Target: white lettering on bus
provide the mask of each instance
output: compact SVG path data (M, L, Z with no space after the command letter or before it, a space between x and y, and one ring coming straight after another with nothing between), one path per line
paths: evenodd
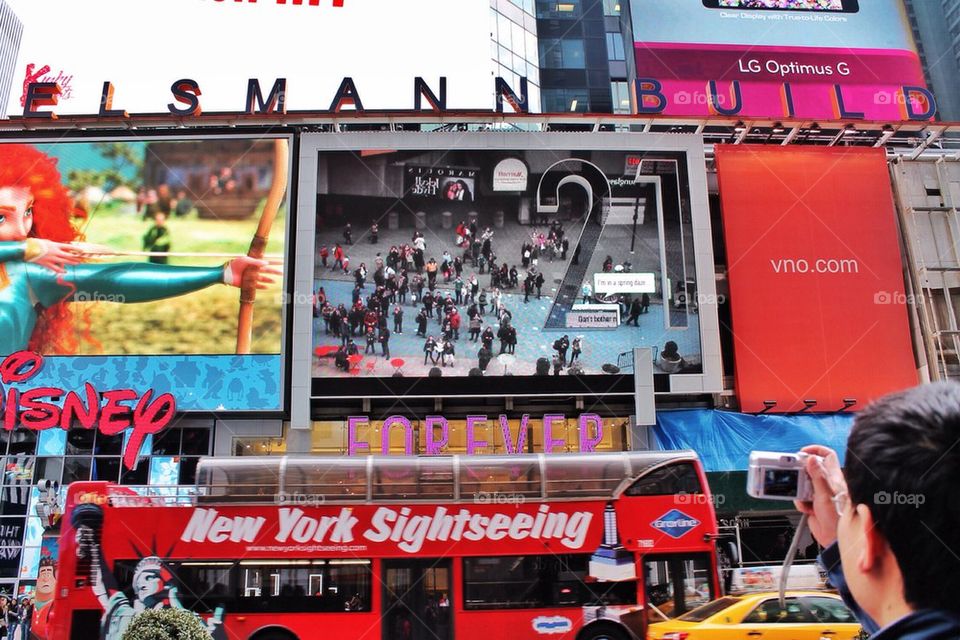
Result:
M253 542L266 520L264 517L255 517L236 516L232 518L218 515L217 509L196 509L181 537L182 541L202 542L207 541L216 543L223 542L228 539L234 542Z
M665 521L658 521L652 524L654 527L659 529L690 528L698 526L700 522L694 519L677 519L679 520Z
M488 515L474 513L465 507L452 514L446 507L438 506L431 515L414 515L411 508L378 507L372 516L369 528L361 535L374 543L394 542L400 550L409 553L418 553L426 541L455 542L463 540L475 541L490 540L557 539L565 547L576 550L583 547L593 516L589 511L551 512L549 505L540 505L536 514L520 513L495 513ZM277 532L274 539L279 543L299 543L318 542L349 543L355 541L354 528L359 521L350 508L342 508L337 516L311 517L301 508L280 507L278 511ZM194 511L181 536L183 542L254 542L266 521L265 517L223 516L214 508L199 508Z
M347 543L354 541L353 528L359 520L351 514L350 508L342 508L338 516L323 516L318 519L306 515L301 508L279 508L279 530L275 540L279 542L285 542L290 538L299 543L327 541L327 535L330 531L329 542Z
M456 515L448 514L446 507L437 507L433 515L410 516L411 510L405 507L398 511L389 507L378 507L371 520L371 526L363 535L367 540L377 543L389 540L397 542L400 549L411 554L420 551L425 541L459 541L463 539L474 541L510 539L519 540L527 538L558 539L566 548L577 549L583 547L592 517L591 512L551 513L549 505L541 505L536 516L520 513L512 515L497 513L487 516L461 508Z

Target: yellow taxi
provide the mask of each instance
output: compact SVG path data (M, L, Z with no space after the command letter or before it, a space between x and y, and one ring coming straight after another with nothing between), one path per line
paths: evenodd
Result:
M852 640L859 636L860 626L855 617L838 595L826 592L808 591L787 591L784 607L780 607L779 593L771 592L726 596L699 607L671 621L652 624L648 627L648 640Z

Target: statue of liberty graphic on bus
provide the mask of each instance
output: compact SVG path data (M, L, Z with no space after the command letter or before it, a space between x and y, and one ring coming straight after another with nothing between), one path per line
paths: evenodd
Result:
M125 632L138 614L148 610L168 608L184 609L178 598L178 588L172 585L172 576L165 566L163 558L154 550L143 556L133 569L130 589L124 589L119 585L114 574L107 565L101 548L100 535L104 516L101 508L93 504L79 505L71 514L71 524L75 531L76 553L80 564L85 565L88 571L90 587L103 609L100 628L100 640L121 640ZM223 624L224 610L219 606L206 621L197 616L213 640L226 640Z

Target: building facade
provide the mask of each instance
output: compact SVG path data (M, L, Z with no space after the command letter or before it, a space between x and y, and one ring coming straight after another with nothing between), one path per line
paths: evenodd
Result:
M5 118L7 106L10 100L11 92L15 90L15 84L17 80L16 66L20 49L20 45L23 33L23 25L7 2L5 0L0 3L0 118Z
M705 459L720 517L747 562L773 562L796 522L790 510L745 499L745 446L790 450L813 440L841 448L854 411L875 396L925 378L947 378L956 372L955 328L934 322L950 314L950 287L929 279L956 262L951 253L916 266L899 255L899 227L886 159L867 137L834 136L838 145L723 145L708 159L702 137L664 133L529 133L297 132L298 163L287 179L298 196L278 208L266 254L299 258L275 293L258 295L250 355L236 353L229 311L238 305L234 289L193 306L191 294L144 310L100 299L90 327L102 344L99 355L47 356L55 385L71 392L88 379L104 395L130 387L146 403L172 397L177 416L141 439L135 426L118 433L100 422L42 431L31 428L28 405L5 409L24 425L4 434L4 499L0 583L8 590L31 590L41 558L52 553L58 523L44 509L69 482L92 479L174 493L192 484L200 456L299 455L498 455L693 448ZM219 215L253 193L276 193L279 158L257 134L233 132L216 135L165 137L124 149L147 157L147 198L136 217L117 191L100 227L89 227L94 240L119 226L146 230L167 216L179 223L175 249L195 246L214 229L228 239L274 205L239 219ZM774 170L785 180L799 180L813 168L841 164L838 152L857 161L820 177L825 192L850 191L837 219L835 198L803 200L827 225L814 235L807 215L785 218L757 243L755 231L771 210L791 211L789 188L758 205L753 172ZM815 336L847 351L842 367L825 360L805 370L790 358L814 361L812 348L795 348L809 334L755 323L773 303L782 308L792 299L794 321L802 324L840 313L836 327L881 323L885 333L841 348L842 333ZM941 163L919 161L900 165L897 192L932 231L947 207L955 217L952 195L930 196ZM229 335L200 343L178 328L181 315L213 312L231 328ZM860 263L805 264L810 248L796 238L852 248ZM43 147L66 162L80 163L94 148L82 138ZM849 294L841 302L812 304L807 287L839 287ZM797 252L770 272L757 265L775 258L785 235ZM928 254L934 233L908 238L908 251ZM48 383L39 364L20 390ZM920 283L929 304L914 305L906 294ZM777 363L778 388L755 360ZM206 240L205 248L219 256L232 245ZM123 341L129 334L151 341L149 348ZM159 355L169 344L181 344L179 356ZM851 223L872 227L853 241ZM910 326L933 344L912 343ZM904 265L922 278L901 280ZM857 190L839 188L856 174ZM138 312L151 316L141 334ZM110 333L112 325L126 326L124 336ZM865 366L885 372L864 378Z
M5 422L0 591L32 591L44 556L56 556L57 510L66 484L81 480L109 481L153 495L186 497L202 456L325 455L354 456L563 454L685 448L698 451L709 474L717 514L749 564L779 561L797 519L791 509L746 499L744 486L749 449L793 450L814 441L841 449L855 412L879 395L923 381L957 374L956 249L937 243L958 229L952 149L934 149L923 129L946 135L915 113L884 127L890 104L865 104L865 95L894 99L896 86L782 81L772 104L752 65L734 79L687 64L661 76L642 51L684 59L696 41L676 42L670 12L695 9L715 24L723 12L702 2L491 0L489 7L491 73L519 92L526 78L528 116L479 114L452 123L446 114L412 113L279 113L268 97L240 122L235 114L62 118L20 145L0 141L0 168L36 155L63 201L96 184L102 208L70 204L90 243L108 244L122 254L108 258L144 276L131 288L105 277L66 293L44 270L28 272L44 286L18 302L24 314L39 313L33 300L70 301L71 314L38 317L30 331L4 341ZM855 14L844 1L831 4L852 29L891 15L901 5L880 0ZM23 282L25 249L1 247L0 291ZM277 264L261 291L241 276L248 250ZM704 59L722 61L743 42L711 34L694 50ZM900 90L918 81L907 49L893 49L901 62ZM845 119L821 118L833 102L844 106ZM50 400L39 407L19 401L32 392ZM34 129L36 120L17 118L14 125ZM788 13L782 22L817 23ZM63 125L78 131L59 140ZM623 116L591 119L585 112Z
M490 0L491 59L493 63L492 75L504 78L515 91L521 91L519 78L527 78L527 101L532 112L540 111L540 82L539 49L533 0Z
M623 60L622 46L618 51L608 51L608 38L612 41L614 37L608 35L606 13L614 8L598 0L577 0L570 2L557 2L550 0L538 0L536 4L538 33L540 48L540 69L544 112L570 112L609 113L613 111L611 88L611 54Z
M960 50L960 3L955 0L904 0L911 26L928 84L936 97L939 110L939 119L946 121L960 121Z

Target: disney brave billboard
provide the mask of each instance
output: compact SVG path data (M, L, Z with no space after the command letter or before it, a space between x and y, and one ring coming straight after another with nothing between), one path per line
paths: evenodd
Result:
M289 139L233 137L173 140L76 141L0 143L0 362L4 363L2 408L5 422L32 419L46 428L71 415L80 420L91 411L100 412L99 425L115 411L118 425L137 426L137 412L158 416L184 411L282 411L283 281L289 165Z

